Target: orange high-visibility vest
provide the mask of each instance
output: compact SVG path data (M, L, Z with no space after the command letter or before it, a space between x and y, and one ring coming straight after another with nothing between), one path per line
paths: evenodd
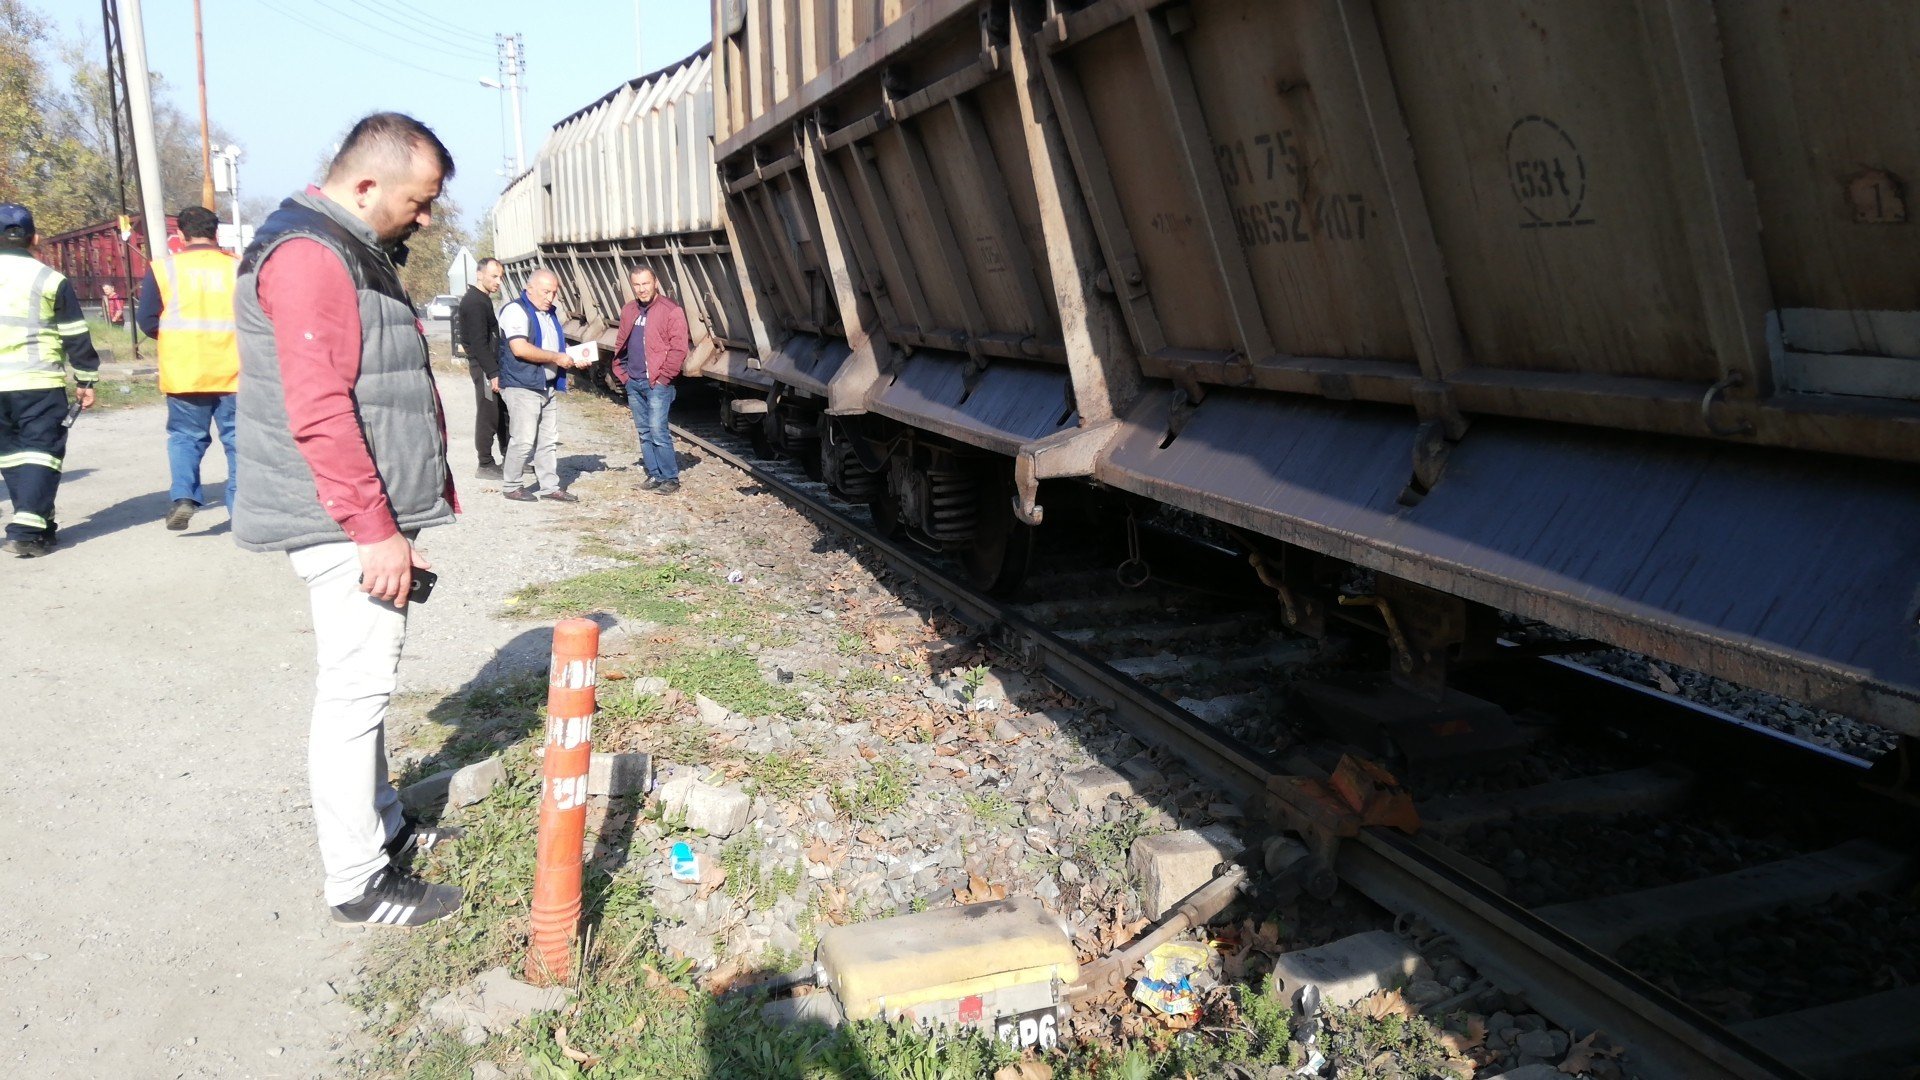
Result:
M165 394L232 393L237 390L239 363L234 305L237 259L226 251L212 247L181 252L165 257L153 266L162 304L158 345L160 388Z

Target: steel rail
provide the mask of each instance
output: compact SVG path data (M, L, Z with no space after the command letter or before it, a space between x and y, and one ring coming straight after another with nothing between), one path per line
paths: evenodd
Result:
M1335 868L1342 879L1388 911L1416 913L1451 936L1463 957L1508 990L1519 990L1565 1029L1604 1032L1629 1046L1637 1075L1649 1080L1697 1080L1705 1077L1799 1080L1803 1075L1398 834L1369 827L1341 845ZM673 434L754 478L818 521L864 544L899 574L934 597L998 645L1035 664L1062 689L1112 708L1111 719L1137 738L1163 746L1237 798L1262 806L1279 771L1276 761L1167 700L1069 642L932 567L921 556L843 516L802 488L677 423Z

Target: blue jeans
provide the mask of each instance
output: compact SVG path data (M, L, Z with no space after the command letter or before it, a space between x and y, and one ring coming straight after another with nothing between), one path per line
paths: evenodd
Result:
M167 395L167 415L168 457L171 475L170 500L186 499L204 505L200 473L201 462L212 441L211 429L217 426L227 461L227 483L223 502L231 515L233 507L236 478L235 425L237 397L233 394L198 393Z
M628 403L633 416L639 439L644 467L649 477L660 482L677 481L679 473L676 453L669 427L668 415L676 394L673 383L651 387L644 378L629 381L627 385Z

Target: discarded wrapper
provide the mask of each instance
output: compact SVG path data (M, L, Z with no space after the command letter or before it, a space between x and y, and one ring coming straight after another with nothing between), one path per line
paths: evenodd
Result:
M728 573L726 580L732 584L739 584L745 582L746 576L741 570L733 570Z
M671 850L671 873L674 879L686 883L698 883L700 876L698 858L686 842L675 842Z
M1191 982L1191 976L1206 969L1213 956L1212 950L1205 943L1171 942L1156 947L1146 957L1131 994L1135 999L1166 1015L1185 1015L1198 1010L1198 996Z

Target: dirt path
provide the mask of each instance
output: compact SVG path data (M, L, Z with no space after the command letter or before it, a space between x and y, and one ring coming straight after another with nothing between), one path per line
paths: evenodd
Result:
M87 416L74 428L59 503L62 549L44 560L0 559L0 912L0 1072L46 1077L337 1077L359 1020L335 992L351 979L362 931L337 928L326 919L306 793L304 742L314 658L304 591L281 557L245 553L232 543L223 509L203 510L186 534L167 533L163 410L147 407ZM502 666L542 662L539 634L495 618L502 598L526 582L579 572L568 507L512 505L471 477L471 392L463 375L442 378L465 516L457 526L429 531L423 544L443 578L432 603L416 610L401 680L404 692L451 690ZM631 432L571 417L563 422L563 474L588 473L632 457ZM629 482L624 471L583 480L582 494ZM217 452L208 456L209 481L225 472Z

